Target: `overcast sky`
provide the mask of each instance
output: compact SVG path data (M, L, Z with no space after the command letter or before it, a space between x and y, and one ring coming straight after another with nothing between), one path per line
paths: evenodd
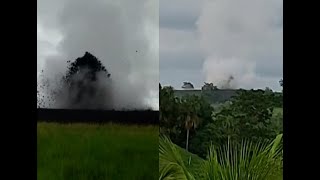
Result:
M117 76L119 68L125 72L130 82L140 83L143 89L148 89L148 93L155 103L158 80L164 85L171 85L177 89L181 87L183 81L190 81L199 89L205 81L220 85L230 76L234 77L232 85L238 88L262 88L269 87L275 90L281 90L278 81L282 78L283 58L283 14L283 0L165 0L155 1L141 0L135 1L123 0L119 1L105 0L94 0L90 1L82 0L38 0L37 30L38 50L38 71L47 68L47 72L52 74L65 70L64 63L56 63L81 56L86 49L102 60L108 59L105 65L114 69L113 75ZM136 54L135 49L142 53ZM110 59L118 59L111 62Z
M132 1L126 0L61 0L38 0L37 15L37 65L38 75L41 70L45 71L45 76L53 78L62 73L66 72L68 59L72 61L79 57L83 56L86 50L100 59L110 73L114 83L113 87L116 87L117 98L121 98L121 101L127 101L127 104L133 104L142 100L154 108L158 110L159 57L159 1L139 0Z
M182 81L189 81L193 83L196 88L200 88L205 82L212 82L218 86L229 78L228 77L233 76L232 86L238 88L262 88L269 87L275 90L280 90L279 81L282 77L283 59L283 36L282 38L283 28L283 4L282 0L174 0L160 0L159 22L160 32L160 82L164 85L170 85L178 89L182 86Z

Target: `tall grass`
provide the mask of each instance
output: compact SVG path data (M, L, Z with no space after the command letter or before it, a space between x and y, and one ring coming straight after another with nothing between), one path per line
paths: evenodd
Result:
M271 180L282 179L282 135L278 135L272 142L261 141L255 144L247 140L242 141L242 143L238 144L228 141L226 145L219 147L210 146L207 159L200 166L199 168L204 175L203 179L214 180ZM174 144L166 137L161 137L159 141L159 161L160 165L159 170L159 179L193 179L194 175L187 169L185 164L181 160L181 155Z
M115 179L147 179L158 179L158 126L134 126L111 124L98 125L96 124L68 124L46 123L38 123L37 136L37 160L38 180L85 180L92 179L96 180Z

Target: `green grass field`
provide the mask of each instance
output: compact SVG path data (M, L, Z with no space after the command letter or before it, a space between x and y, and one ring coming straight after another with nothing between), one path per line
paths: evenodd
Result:
M87 180L92 179L96 180L115 179L119 180L124 179L158 179L158 134L159 130L158 126L130 126L110 124L101 125L87 124L72 124L38 123L37 128L37 160L38 180Z

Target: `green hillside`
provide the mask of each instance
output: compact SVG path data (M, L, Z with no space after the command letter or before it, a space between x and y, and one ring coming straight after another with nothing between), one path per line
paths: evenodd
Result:
M218 90L205 91L197 90L175 90L175 93L177 97L181 97L187 95L193 95L204 96L205 98L206 99L213 104L226 102L227 101L233 96L236 95L236 90L230 89L220 89Z
M208 90L204 91L200 90L174 90L175 95L180 98L184 96L191 95L203 96L206 99L212 104L218 104L223 103L229 100L234 96L235 96L238 90L236 89L218 89L216 90ZM282 94L283 93L275 92L276 95Z

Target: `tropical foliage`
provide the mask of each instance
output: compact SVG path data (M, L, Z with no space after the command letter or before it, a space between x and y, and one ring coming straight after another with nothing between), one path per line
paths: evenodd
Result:
M173 87L162 87L159 84L160 90L160 136L161 134L159 149L160 167L160 175L159 179L227 179L281 179L282 171L282 136L276 136L283 133L282 113L283 99L282 93L274 92L269 88L262 90L237 90L234 96L228 102L213 104L208 102L207 96L201 95L195 95L177 96ZM204 94L209 94L215 91L213 88L205 88ZM209 87L213 84L205 83Z
M202 171L198 174L193 174L191 169L189 167L183 160L182 154L174 143L171 142L169 138L161 136L159 140L159 180L179 179L182 180L200 179L217 180L223 179L230 180L236 179L243 180L271 180L282 179L282 134L280 134L272 141L266 141L260 140L255 143L248 140L244 140L239 144L229 140L227 144L219 147L214 146L210 146L206 160L203 161L199 170Z
M201 96L189 95L179 98L175 96L174 91L172 87L160 87L160 130L161 134L168 136L174 143L181 147L184 147L190 151L202 157L206 157L206 150L211 144L220 145L226 142L228 138L239 143L243 138L249 138L256 142L259 138L270 140L278 134L282 132L282 113L274 114L274 109L282 108L282 96L269 91L259 90L238 90L236 95L229 101L219 107L214 109L212 105L207 102L205 98Z

